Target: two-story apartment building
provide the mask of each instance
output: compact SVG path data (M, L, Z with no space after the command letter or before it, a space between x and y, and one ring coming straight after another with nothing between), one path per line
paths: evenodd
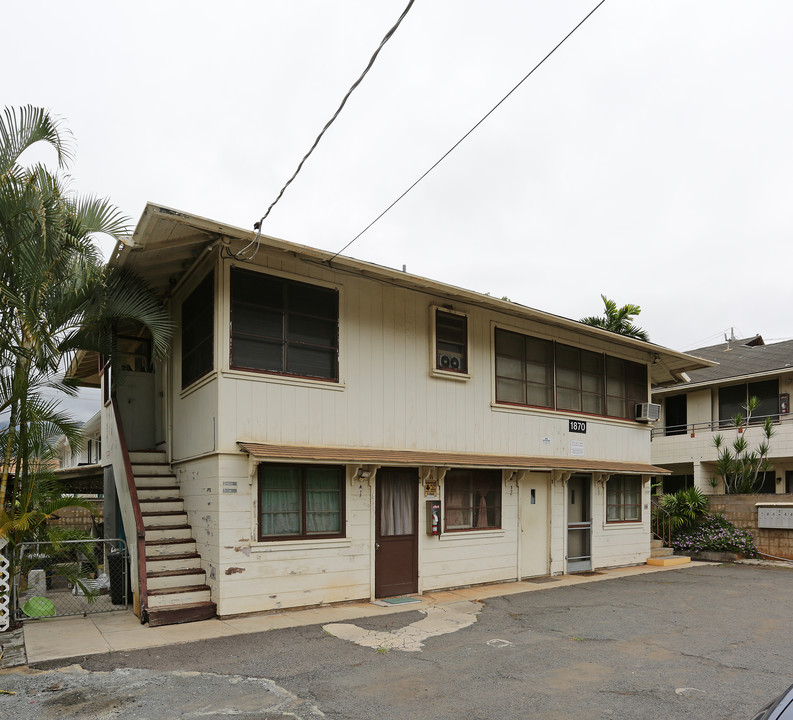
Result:
M178 328L169 359L152 363L146 338L131 329L118 340L126 371L120 384L102 374L106 401L102 432L107 497L115 495L134 556L137 604L153 623L398 595L452 587L645 562L650 553L650 477L664 472L650 463L650 425L636 419L636 408L649 401L650 383L673 382L708 362L551 314L392 269L264 236L149 204L130 242L118 249L112 260L139 273L162 295ZM88 357L76 371L88 382L101 382Z
M663 489L667 492L694 485L709 493L724 492L721 482L717 482L715 436L721 434L727 443L731 443L737 432L732 420L739 412L745 419L749 398L756 397L759 401L748 426L743 433L752 448L762 439L760 426L767 416L773 420L775 434L770 443L769 459L772 469L765 476L760 493L793 493L793 424L790 412L790 394L793 387L793 341L765 344L760 335L751 338L735 339L717 345L691 350L693 355L715 361L719 365L688 372L689 382L653 388L653 401L662 405L661 420L652 432L652 461L672 471L672 475L663 478Z

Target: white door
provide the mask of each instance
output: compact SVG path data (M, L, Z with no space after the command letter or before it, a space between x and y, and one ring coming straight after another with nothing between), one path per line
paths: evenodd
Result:
M550 527L549 504L549 473L527 473L519 488L520 498L521 560L521 577L531 577L549 574L549 535Z

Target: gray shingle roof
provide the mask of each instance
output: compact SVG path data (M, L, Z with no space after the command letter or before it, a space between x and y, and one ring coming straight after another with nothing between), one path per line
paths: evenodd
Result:
M687 372L692 383L715 382L735 377L780 371L789 368L793 371L793 340L769 344L764 344L760 335L688 351L693 355L718 362L719 366Z

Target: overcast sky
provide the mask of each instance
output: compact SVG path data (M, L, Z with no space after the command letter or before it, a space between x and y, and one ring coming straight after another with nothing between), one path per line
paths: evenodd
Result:
M602 312L601 294L643 307L638 321L654 341L681 351L716 342L733 326L738 337L760 332L768 340L792 337L789 234L793 225L793 2L763 0L609 0L453 154L345 254L513 300L571 318ZM138 2L12 3L3 9L5 70L0 85L4 105L39 104L62 117L75 136L77 153L71 172L75 190L108 196L136 223L147 200L247 228L262 215L408 1ZM335 252L355 236L499 100L596 4L596 0L419 0L263 227L267 234Z

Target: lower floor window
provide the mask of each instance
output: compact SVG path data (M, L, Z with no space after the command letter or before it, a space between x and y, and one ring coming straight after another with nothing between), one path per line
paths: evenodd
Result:
M501 528L501 472L497 470L448 470L444 480L445 516L445 527L447 531Z
M298 465L278 466L260 464L258 469L259 489L259 540L294 538L342 537L344 516L344 469L337 466L302 466Z
M641 520L641 510L642 482L641 477L635 476L612 475L607 482L607 507L606 518L607 522L633 522Z

